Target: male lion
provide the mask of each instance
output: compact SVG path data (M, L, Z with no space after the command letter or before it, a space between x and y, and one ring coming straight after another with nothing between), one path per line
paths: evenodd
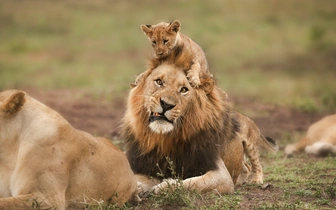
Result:
M137 182L124 153L116 147L108 140L101 138L96 138L85 132L75 129L64 119L58 113L21 91L13 90L7 90L0 93L0 209L28 209L34 207L41 209L83 209L83 203L89 203L95 200L102 200L122 205L137 192Z
M336 114L330 115L323 118L310 126L305 137L299 141L293 144L288 145L285 149L285 154L288 156L292 156L294 153L304 151L308 154L319 156L324 156L330 154L336 154Z
M192 87L197 87L201 84L200 77L205 73L209 73L209 68L204 51L202 49L199 45L187 36L181 33L180 32L181 23L177 20L170 23L162 22L155 25L140 25L141 29L148 38L153 48L154 52L154 56L150 58L150 62L158 64L155 67L159 65L162 62L168 60L172 60L179 56L184 54L188 54L192 55L192 65L187 69L183 69L187 71L187 77ZM148 72L151 71L155 68L149 68ZM136 79L135 86L137 83ZM141 74L139 77L143 76Z
M175 182L175 180L163 181L163 178L183 178L183 188L194 189L200 192L213 191L221 193L232 193L234 189L234 184L241 172L243 159L243 145L237 134L239 127L237 116L226 99L226 94L215 85L215 81L209 73L200 78L201 82L199 88L194 88L190 85L183 68L185 61L177 62L173 64L163 63L150 72L146 71L137 85L130 91L126 112L123 120L122 135L126 142L126 154L130 163L131 167L138 177L139 185L143 191L153 191L158 194L162 189ZM174 164L174 170L171 170L170 163Z

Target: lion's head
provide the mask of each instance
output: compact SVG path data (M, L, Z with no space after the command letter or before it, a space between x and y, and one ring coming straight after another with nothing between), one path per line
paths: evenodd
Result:
M158 58L163 58L167 56L170 52L176 45L179 37L179 32L181 24L178 20L174 20L176 21L169 23L162 22L155 25L141 25L141 29L148 38L152 45L154 51L154 55Z
M128 103L128 108L124 120L123 132L126 140L128 135L134 135L134 138L138 140L144 152L148 152L156 147L164 154L169 154L170 150L178 143L185 142L189 140L201 131L212 130L219 130L223 128L223 115L224 111L230 105L226 103L226 94L215 86L215 82L211 75L204 75L201 79L201 84L199 88L193 88L189 83L182 65L170 64L163 63L152 71L144 75L136 87L131 90Z

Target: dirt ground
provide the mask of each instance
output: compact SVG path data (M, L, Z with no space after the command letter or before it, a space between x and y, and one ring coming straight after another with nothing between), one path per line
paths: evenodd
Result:
M116 138L118 135L120 123L126 107L126 96L115 101L108 101L91 95L81 90L68 90L64 89L48 91L34 88L24 88L23 90L27 92L31 96L44 103L60 113L64 118L68 120L73 127L86 131L94 135L106 137L110 139ZM264 135L274 138L280 137L285 132L302 131L306 131L309 125L326 115L323 113L311 113L301 112L285 107L281 107L274 105L262 103L254 100L231 95L230 97L236 107L248 107L249 110L252 110L256 113L260 112L262 116L251 117L256 123Z

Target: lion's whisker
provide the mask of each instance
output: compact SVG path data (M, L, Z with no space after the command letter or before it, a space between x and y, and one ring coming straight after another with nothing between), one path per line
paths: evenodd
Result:
M152 97L150 95L138 94L134 95L135 96L139 96L148 97Z
M181 118L184 118L191 126L195 132L196 131L197 131L195 127L193 125L189 120L189 119L181 115ZM182 120L183 119L181 119L181 120Z

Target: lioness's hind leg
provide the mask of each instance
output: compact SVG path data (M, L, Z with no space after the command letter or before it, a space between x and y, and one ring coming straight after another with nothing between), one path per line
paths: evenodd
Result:
M13 209L17 210L36 209L51 209L54 207L50 205L49 205L45 198L43 201L39 198L31 194L26 194L28 195L22 195L14 197L2 198L0 198L0 209L3 210L13 210ZM60 210L64 210L66 206L58 206L57 209Z
M331 144L327 142L317 142L312 145L308 146L305 148L305 152L308 154L319 156L325 156L329 154L336 154L336 146Z

